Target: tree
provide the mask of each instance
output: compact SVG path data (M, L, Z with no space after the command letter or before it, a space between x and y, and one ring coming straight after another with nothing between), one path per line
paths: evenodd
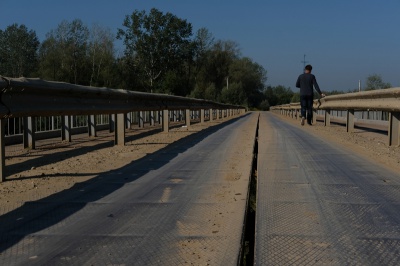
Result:
M270 107L270 105L268 101L269 100L264 100L260 103L259 108L259 109L265 111L269 111Z
M232 104L241 105L245 104L246 100L246 96L245 92L243 88L243 84L241 82L237 83L235 82L230 84L229 83L229 87L225 87L222 89L221 96L221 101L224 103L228 103Z
M300 101L300 94L301 93L298 92L294 93L290 102L293 103L299 103Z
M246 100L246 105L250 107L255 107L259 105L263 99L262 94L263 89L264 91L264 85L267 79L265 69L260 65L254 62L250 58L245 57L237 59L232 62L229 69L229 77L231 82L240 83Z
M392 84L383 82L382 78L379 74L368 75L366 82L366 86L365 90L367 91L369 90L386 89L391 87L391 85Z
M273 106L290 103L294 95L294 92L288 86L287 88L281 85L279 85L275 87L268 86L265 92L264 93L267 100L270 104L270 106Z
M41 45L39 51L39 76L44 79L48 79L56 81L64 81L61 73L61 66L62 66L60 58L60 54L62 54L62 47L60 47L55 38L50 35Z
M174 15L168 12L164 14L153 7L147 15L145 11L134 11L131 15L126 17L123 23L124 29L118 29L117 39L123 39L125 47L125 56L133 59L136 67L141 68L149 83L150 90L153 90L155 81L165 75L167 71L177 68L180 65L191 55L190 50L190 38L192 35L192 25L185 20L181 19Z
M197 74L202 67L204 65L207 58L207 53L211 48L214 43L214 38L207 28L200 28L196 33L193 43L194 45L194 52L195 74L195 78L197 78Z
M0 74L5 76L16 77L25 76L30 76L33 72L37 70L37 52L40 43L34 30L30 30L24 25L12 24L5 29L4 31L0 30Z
M240 58L240 50L237 43L230 41L216 41L212 46L204 55L204 60L197 72L196 77L196 85L204 91L208 87L213 84L215 88L217 97L219 97L223 88L229 81L229 70L231 65L235 60Z
M90 79L89 86L103 86L110 83L108 73L113 72L109 69L113 67L114 57L114 36L109 29L102 27L95 23L90 30L89 37L89 42L88 47L90 59L91 69Z
M88 64L87 55L87 51L89 32L88 28L83 23L80 19L76 19L71 22L65 20L61 22L55 30L51 30L47 35L47 39L43 43L40 50L40 59L41 64L40 69L42 77L46 78L51 73L55 80L68 82L77 84L88 85L90 79L87 73Z

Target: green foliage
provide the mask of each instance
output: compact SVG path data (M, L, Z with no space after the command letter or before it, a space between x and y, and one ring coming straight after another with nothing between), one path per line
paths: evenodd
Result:
M126 17L123 23L124 29L119 29L117 38L122 39L125 45L125 56L132 58L137 65L141 65L144 73L149 83L149 91L156 85L153 83L167 73L166 72L174 69L180 66L181 62L187 60L191 55L190 37L192 36L192 25L185 20L179 18L169 12L165 14L154 8L147 15L145 11L134 11L131 15Z
M262 92L264 89L264 83L266 80L266 72L262 66L254 62L250 59L245 57L238 59L234 60L230 66L229 72L229 76L233 82L240 83L242 86L243 95L247 100L247 106L252 107L256 107L261 103L262 99Z
M333 95L344 94L344 91L333 90L331 91L322 91L322 93L328 96L329 95Z
M268 86L264 93L266 99L269 103L272 107L273 106L290 103L293 97L294 93L290 88L290 87L287 88L281 85L279 85L275 87Z
M234 104L246 105L250 108L262 107L267 110L270 103L284 101L280 87L274 89L275 100L267 99L264 92L267 73L263 67L249 58L241 56L239 45L232 41L215 40L207 28L200 28L193 36L191 23L170 13L164 13L154 8L148 12L135 10L131 15L126 16L116 36L108 29L95 24L89 28L81 20L63 21L46 35L46 39L40 44L33 31L28 31L25 26L12 25L4 31L0 30L0 74L5 76L36 75L44 79L93 86L115 88L139 91L156 92L192 97ZM114 38L122 39L125 47L123 55L116 57L114 50Z
M204 99L208 100L219 101L219 99L216 88L214 84L210 84L205 90L204 95Z
M377 74L373 74L368 76L366 82L366 86L365 90L367 91L372 90L382 89L386 89L391 87L391 85L390 83L386 83L383 81L381 76Z
M51 31L47 34L47 38L43 43L39 51L40 59L40 73L42 78L46 79L50 78L54 80L78 84L89 84L88 70L87 72L88 65L86 59L89 34L89 30L80 19L76 19L71 22L65 20L60 23L56 29Z
M89 31L88 54L90 62L90 67L91 71L89 85L92 86L108 86L112 84L111 80L109 80L113 78L109 74L113 72L114 56L114 36L109 29L100 26L95 23Z
M270 107L270 105L268 101L269 100L264 100L260 103L259 108L260 110L265 111L269 111Z
M114 54L114 40L115 38L109 29L103 28L95 24L89 29L79 18L69 22L65 20L60 23L57 28L50 31L40 47L39 52L39 74L41 78L84 85L97 86L117 86L114 75L118 74L118 66Z
M246 97L245 91L241 82L237 83L233 83L229 84L229 87L225 87L222 89L221 96L221 100L223 103L227 103L239 105L243 105L245 103Z
M298 92L294 93L290 102L292 103L296 103L300 102L300 94L301 93Z
M30 76L37 68L37 51L40 43L35 32L33 30L29 30L25 25L12 24L5 29L4 31L0 30L0 74L6 76L13 77Z

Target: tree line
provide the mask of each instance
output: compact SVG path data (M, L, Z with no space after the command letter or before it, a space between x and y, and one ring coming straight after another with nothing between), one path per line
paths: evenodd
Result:
M268 110L270 106L300 101L299 93L292 91L290 87L278 86L266 86L267 72L263 67L249 58L241 55L239 45L233 41L216 40L208 29L202 27L194 33L191 23L168 12L164 13L154 8L148 12L136 10L122 20L121 26L115 34L109 29L96 24L89 27L79 19L71 21L63 20L58 26L47 33L44 41L40 42L34 30L29 29L24 25L13 24L0 31L0 75L11 77L39 77L43 79L90 86L115 88L139 91L163 93L182 96L186 96ZM384 82L379 74L374 74L367 77L365 90L391 88L391 84ZM115 39L123 42L124 49L123 54L116 54ZM324 92L329 95L345 93L341 91Z
M23 25L13 24L0 31L0 75L11 77L39 77L43 79L90 86L115 88L139 91L163 93L182 96L188 96L227 103L243 105L253 108L258 107L265 98L264 93L267 72L263 67L249 58L242 56L238 44L232 41L216 40L208 29L202 27L194 33L191 23L168 12L164 13L154 8L148 12L136 10L122 20L121 26L115 34L109 29L96 24L89 27L79 19L71 21L62 21L58 26L47 33L44 40L40 42L35 31ZM124 48L123 54L116 54L115 39L122 40Z

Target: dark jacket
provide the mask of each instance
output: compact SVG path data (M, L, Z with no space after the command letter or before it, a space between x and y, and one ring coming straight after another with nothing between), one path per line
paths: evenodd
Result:
M300 95L303 96L313 96L313 86L317 92L321 95L322 93L319 87L315 77L313 74L309 73L304 73L299 76L296 83L296 87L299 88L300 88Z

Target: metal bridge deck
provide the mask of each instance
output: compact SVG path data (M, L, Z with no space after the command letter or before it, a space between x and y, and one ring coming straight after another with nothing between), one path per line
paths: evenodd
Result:
M399 174L383 168L358 156L350 151L345 151L309 134L306 127L300 129L281 120L272 114L262 113L260 119L258 158L258 190L257 195L255 265L400 265L400 178Z
M206 265L236 265L241 245L242 233L257 121L257 114L251 114L202 131L116 171L102 174L95 179L39 201L27 203L21 207L0 217L0 265L179 265L183 264Z

